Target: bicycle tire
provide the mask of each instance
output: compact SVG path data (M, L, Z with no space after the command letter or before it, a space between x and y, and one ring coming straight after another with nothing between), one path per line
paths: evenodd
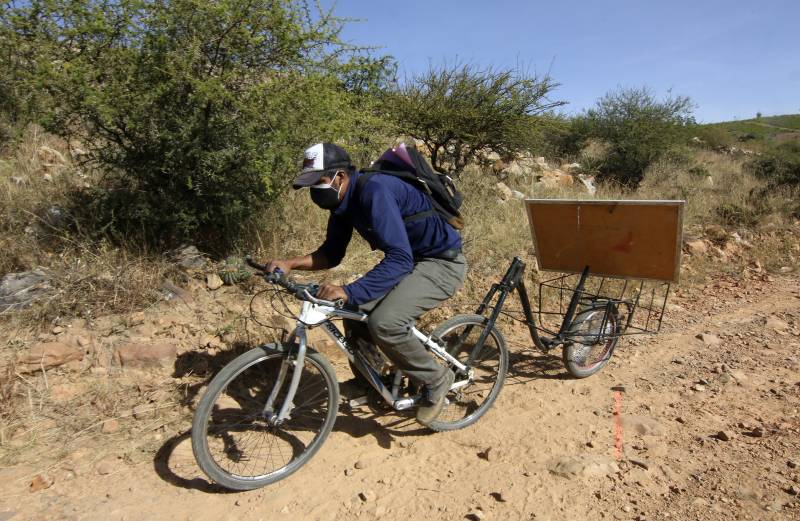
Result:
M497 353L497 364L496 375L488 392L481 402L473 410L467 409L467 413L458 419L446 420L448 409L452 409L457 402L453 401L445 407L439 417L427 426L435 431L451 431L467 427L475 423L489 410L496 400L504 384L508 368L508 352L503 334L493 326L479 355L478 362L488 360L480 356L489 350L496 349ZM447 347L447 336L462 327L474 326L468 337L476 340L486 328L489 319L481 315L470 314L455 316L444 322L435 329L432 336L442 341L450 354L458 358L459 351L464 354L463 359L467 358L468 350L464 350L465 345L452 345ZM448 392L448 400L458 395L457 391ZM473 383L463 389L468 389L476 384Z
M228 489L237 490L252 490L284 479L308 462L320 448L332 430L338 410L339 392L335 371L326 358L309 347L305 356L303 373L294 402L298 404L298 398L303 399L304 381L314 382L320 378L325 385L327 396L323 395L325 391L318 391L320 408L325 407L324 417L312 440L298 455L296 445L299 440L297 436L265 424L255 425L257 421L264 420L256 414L230 425L227 431L209 432L208 426L214 412L221 416L227 414L226 409L214 408L217 401L228 388L241 377L249 394L243 400L241 394L225 396L229 402L253 401L257 410L261 403L256 398L263 398L265 389L273 387L267 384L256 386L255 378L262 378L261 373L256 374L251 385L244 373L262 362L282 363L296 346L271 344L251 349L231 361L212 379L196 410L193 420L191 437L194 456L199 466L212 481ZM253 434L240 435L248 423L253 425L253 432L272 435L269 451L277 441L279 450L282 443L289 444L292 451L289 461L281 467L267 473L253 476L243 475L225 468L212 454L209 443L210 438L216 446L221 443L226 446L225 453L228 459L245 459L236 445L238 441L227 441L237 435L242 439L249 439ZM308 414L298 414L306 404L295 405L285 425L291 422L303 428ZM261 395L251 399L249 385L261 389ZM291 369L287 374L281 393L285 392L292 374ZM319 374L318 378L306 373L308 367L313 367ZM282 403L282 397L279 393L277 403ZM259 368L265 375L269 370Z
M562 353L563 362L569 374L577 379L585 378L597 373L610 361L619 338L620 317L616 305L603 302L597 302L582 310L577 313L570 328L565 336L586 335L586 331L580 329L592 320L596 320L599 314L601 318L601 324L597 328L602 327L602 316L606 316L606 335L610 335L607 339L603 349L595 362L588 366L584 365L579 361L584 358L580 353L599 344L597 343L590 346L576 342L565 343ZM590 330L589 334L598 334Z

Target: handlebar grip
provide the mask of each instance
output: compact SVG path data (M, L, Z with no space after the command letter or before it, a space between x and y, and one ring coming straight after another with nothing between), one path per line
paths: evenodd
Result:
M334 301L334 307L337 309L343 309L345 305L344 299L338 299Z
M250 266L260 271L265 272L267 271L267 267L263 265L256 263L249 255L245 257L245 262Z

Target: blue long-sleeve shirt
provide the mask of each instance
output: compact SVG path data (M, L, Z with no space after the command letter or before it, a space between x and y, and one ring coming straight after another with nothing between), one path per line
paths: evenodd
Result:
M359 305L381 297L392 289L413 270L415 257L433 257L447 250L461 247L461 238L457 231L439 215L435 213L427 217L404 222L405 217L431 210L432 205L427 195L405 181L391 175L378 173L372 174L362 188L357 187L359 176L364 175L357 172L352 175L346 192L339 206L332 211L328 222L326 239L319 250L334 266L339 264L344 256L354 229L375 249L383 251L385 256L373 269L356 281L344 287L350 304Z

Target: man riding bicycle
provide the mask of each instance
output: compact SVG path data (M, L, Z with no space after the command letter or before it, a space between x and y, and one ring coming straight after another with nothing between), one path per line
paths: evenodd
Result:
M268 270L324 270L339 265L344 256L354 229L375 249L381 250L385 256L373 269L353 283L343 286L322 284L316 297L327 300L341 299L369 314L368 328L372 338L395 365L415 383L424 386L426 399L417 410L417 420L426 425L435 420L443 408L446 395L454 380L454 373L438 363L411 332L411 328L420 316L451 297L463 283L466 267L460 235L441 215L432 210L432 202L425 193L400 178L379 172L370 174L364 183L357 182L364 173L356 171L346 150L329 143L318 143L306 149L302 171L293 184L293 189L310 188L311 201L330 212L325 242L315 251L305 256L268 262Z

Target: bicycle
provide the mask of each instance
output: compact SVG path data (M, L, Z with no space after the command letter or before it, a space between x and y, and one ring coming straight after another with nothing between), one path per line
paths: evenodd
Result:
M329 361L308 343L307 330L320 327L346 355L351 365L392 409L402 411L415 407L422 398L421 392L400 371L382 363L381 353L367 342L350 342L331 321L340 318L365 323L369 315L343 306L343 301L328 301L315 298L318 285L293 282L280 273L268 273L265 267L247 258L247 262L266 280L302 302L295 329L285 342L261 345L242 354L230 362L212 379L195 412L192 427L192 447L198 466L217 484L232 490L250 490L276 482L294 473L313 457L333 429L339 405L339 388L335 372ZM509 357L503 334L486 318L479 315L459 315L446 321L428 335L412 327L412 332L437 359L456 374L443 411L428 427L435 431L446 431L464 428L474 423L487 412L497 398L505 380ZM255 461L266 453L263 463Z

